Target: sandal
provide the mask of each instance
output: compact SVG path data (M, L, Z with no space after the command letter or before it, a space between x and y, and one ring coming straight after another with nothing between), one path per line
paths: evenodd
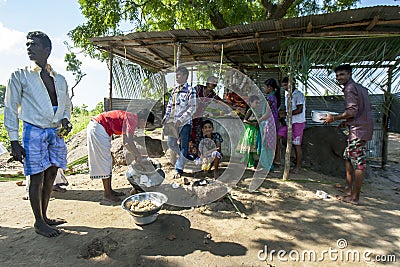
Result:
M52 190L54 191L63 193L67 191L68 190L59 186L53 186L53 189Z
M181 179L182 175L181 173L175 173L173 177L173 179Z

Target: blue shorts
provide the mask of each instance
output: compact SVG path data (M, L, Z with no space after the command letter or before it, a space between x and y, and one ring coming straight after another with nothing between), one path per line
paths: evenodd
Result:
M60 138L57 134L57 128L48 128L44 129L25 122L23 122L23 130L22 141L26 156L24 160L24 168L25 176L37 174L44 171L50 167L55 166L59 168L66 169L67 161L67 149L63 138Z

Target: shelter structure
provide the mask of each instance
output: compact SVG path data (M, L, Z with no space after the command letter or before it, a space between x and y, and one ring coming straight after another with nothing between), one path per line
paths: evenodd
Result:
M90 39L99 49L133 62L153 71L162 71L174 66L178 55L181 62L200 61L222 62L245 73L256 80L265 80L266 76L279 78L284 74L298 77L305 87L317 90L322 87L331 90L330 93L339 91L333 77L329 78L329 69L343 63L351 63L357 70L358 79L370 89L383 95L385 104L382 110L382 127L383 131L382 142L382 164L386 164L387 140L392 94L400 92L400 45L400 6L378 6L356 9L334 13L276 20L269 20L234 26L216 30L175 30L159 32L136 32L121 36L97 37ZM112 82L116 76L110 73L110 99L112 99ZM110 60L110 70L114 69ZM323 77L314 73L324 73Z

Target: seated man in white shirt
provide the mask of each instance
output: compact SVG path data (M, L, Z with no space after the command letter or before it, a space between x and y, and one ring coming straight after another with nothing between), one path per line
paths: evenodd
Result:
M30 176L29 199L35 218L34 228L37 233L47 237L57 236L62 232L53 226L65 223L63 219L49 219L46 213L58 168L65 169L67 151L63 136L67 135L73 128L69 121L71 104L66 81L64 77L54 71L47 61L51 51L51 41L47 35L38 31L28 33L26 45L29 58L32 62L31 66L16 70L12 73L7 85L5 95L4 124L10 137L12 154L14 158L24 164L24 170L25 176ZM19 141L19 120L23 121L22 147Z

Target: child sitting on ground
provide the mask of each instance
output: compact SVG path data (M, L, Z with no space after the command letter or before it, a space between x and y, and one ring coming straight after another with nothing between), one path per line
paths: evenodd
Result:
M199 144L198 150L200 159L202 160L202 170L207 171L211 170L212 166L214 166L214 177L216 180L219 176L218 170L219 163L222 159L221 146L223 139L221 135L217 132L213 132L214 130L213 124L211 120L204 120L202 128L203 136Z
M189 144L188 155L188 159L192 161L197 161L195 160L199 159L197 147L196 148L195 144L191 139L188 144Z

